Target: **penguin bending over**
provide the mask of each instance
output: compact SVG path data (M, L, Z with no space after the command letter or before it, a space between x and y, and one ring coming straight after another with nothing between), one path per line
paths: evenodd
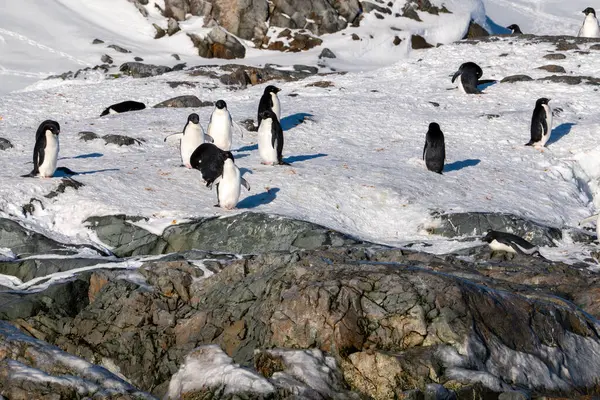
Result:
M526 240L516 235L498 231L490 230L482 240L488 243L489 246L492 251L499 251L516 254L516 253L528 255L535 255L545 259L539 251L539 248Z
M524 33L520 30L520 27L516 24L512 24L505 28L511 30L511 34L516 35L520 35Z
M208 127L208 134L213 139L213 143L222 150L227 151L231 150L232 140L232 119L227 107L226 102L222 100L217 100L214 111L211 115Z
M584 20L583 24L578 33L578 37L600 38L600 29L594 8L589 7L582 11L586 16Z
M552 111L548 103L552 99L545 98L541 98L537 100L532 116L531 125L531 138L529 142L524 145L529 146L533 146L538 149L545 146L546 143L550 137L552 126Z
M146 108L145 104L140 102L132 101L125 101L120 103L114 104L105 109L100 116L104 116L110 114L116 114L125 112L141 110Z
M200 171L207 187L212 187L213 182L219 177L223 175L223 165L225 160L229 157L233 158L230 152L221 150L215 145L211 143L204 143L195 149L190 158L191 167Z
M36 132L36 140L33 153L33 159L34 169L29 173L21 177L30 177L39 176L44 178L48 178L53 176L56 170L59 150L59 140L60 126L58 122L51 120L46 120L40 124Z
M273 85L268 85L265 89L263 94L259 102L258 115L257 119L259 128L263 118L262 115L263 111L270 110L274 112L278 120L280 119L280 102L277 94L281 89Z
M169 137L180 137L180 152L183 165L187 168L192 168L190 158L192 154L205 140L205 136L204 131L200 123L198 114L193 113L188 116L187 121L182 133L177 133L169 135L164 139L165 143Z
M472 62L468 62L462 64L457 72L453 75L452 84L459 77L458 86L460 91L464 93L471 94L479 94L483 93L477 88L479 77L480 79L483 73L481 68L476 64Z
M233 156L231 152L225 152L224 154L225 158L222 165L222 174L214 180L214 181L209 187L210 189L214 185L216 186L216 190L218 202L214 207L220 207L229 210L233 209L237 206L239 199L242 185L250 192L250 185L241 175L240 171L236 165L235 165Z
M423 151L423 160L424 158L428 170L441 174L443 170L445 161L445 144L443 132L441 130L439 124L431 122L429 126Z
M282 151L284 143L283 131L276 115L272 110L265 110L260 114L262 122L259 126L258 133L258 147L260 156L262 160L261 164L268 165L291 165L283 161L282 155Z

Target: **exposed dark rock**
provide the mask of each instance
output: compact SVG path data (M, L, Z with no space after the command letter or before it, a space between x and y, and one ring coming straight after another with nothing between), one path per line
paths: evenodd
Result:
M356 41L361 40L359 36L355 33L354 32L351 36L352 40Z
M140 145L142 144L140 140L129 137L128 136L112 134L108 134L101 137L105 140L106 144L114 144L120 146L128 146L136 144Z
M180 28L178 23L175 19L171 18L168 19L167 34L170 36L180 31Z
M325 58L332 58L330 59L336 58L336 55L328 48L324 48L320 54L318 58L320 59Z
M437 227L432 229L432 233L448 237L466 236L475 235L485 235L488 230L495 230L512 233L522 237L536 245L543 246L556 246L554 242L562 239L562 235L561 230L556 228L547 226L509 214L477 212L463 213L446 214L438 215L442 223Z
M537 79L543 81L548 81L556 83L565 83L571 85L576 85L582 83L584 80L586 84L595 85L600 85L600 78L596 78L587 76L582 76L560 75L554 75Z
M96 133L88 131L78 132L79 138L79 139L85 141L89 141L94 140L100 138Z
M376 12L374 12L374 14L376 17L376 18L381 20L384 19L384 16Z
M526 81L531 81L534 79L529 76L525 75L513 75L504 78L499 82L504 83L510 83Z
M109 48L111 48L117 51L117 52L124 53L130 53L132 52L120 46L114 44L106 46Z
M201 36L194 34L188 34L198 51L199 56L206 58L214 58L231 59L244 58L246 52L245 48L236 38L219 27L214 27L210 32L203 36Z
M470 39L484 37L489 36L489 33L482 27L478 24L473 21L471 21L467 32L463 38L464 39Z
M306 73L310 75L317 74L319 70L317 67L304 65L296 64L293 67L294 71Z
M102 44L105 42L99 39L94 39L92 42L92 44Z
M546 65L544 66L538 67L537 69L545 70L545 71L553 73L566 73L566 71L564 68L564 67L557 65Z
M252 132L256 132L258 129L257 125L256 127L255 125L255 121L252 119L251 118L241 121L239 121L238 124L242 125L247 131Z
M36 201L43 211L44 209L43 203L39 199L35 198L31 198L29 202L26 204L22 206L22 212L24 216L31 215L35 212L37 206L33 203Z
M180 71L185 69L186 67L186 63L179 63L174 66L173 65L172 71Z
M222 75L219 79L222 84L233 86L240 86L243 88L252 83L251 78L242 66L235 71L229 74Z
M288 52L298 52L311 49L322 44L322 39L307 33L302 33L306 31L294 31L293 34L290 30L290 34L289 39L285 41L275 40L268 44L267 49Z
M559 40L557 44L556 51L578 50L579 48L577 44L572 42L568 42L565 40Z
M172 57L173 57L177 60L179 61L181 59L179 55L174 53L173 55L172 53Z
M161 75L168 72L171 72L172 68L165 66L160 66L148 64L144 64L139 62L126 62L119 67L120 71L135 78L142 78L154 76Z
M543 57L544 59L553 60L559 60L566 59L566 55L565 55L561 53L550 53L552 54L548 54Z
M75 79L86 80L89 78L96 78L99 74L104 76L109 71L112 66L108 64L103 64L92 67L88 67L78 70L75 72L70 71L57 75L52 75L47 77L46 79L61 79L66 80Z
M140 62L144 61L144 59L140 57L136 57L138 56L134 57L134 59L135 61Z
M14 147L13 146L12 143L7 139L3 138L0 138L0 150L7 150Z
M429 103L431 104L435 107L439 107L441 105L437 102L434 102L430 101Z
M172 88L176 88L182 86L193 88L197 86L198 84L197 82L187 81L168 81L167 84Z
M154 39L159 39L167 35L167 33L165 30L155 23L153 23L153 27L155 28L156 32Z
M412 35L411 40L411 47L414 49L423 49L430 48L434 47L434 46L428 43L422 36L418 35Z
M105 54L101 56L101 60L102 62L108 64L112 64L113 62L113 58L108 55Z
M318 81L305 85L308 87L317 87L324 88L336 86L330 81Z
M596 44L591 45L589 49L592 50L600 50L600 43Z
M44 196L49 199L56 197L60 194L64 193L67 188L71 188L77 190L85 185L82 183L75 180L71 178L63 178L57 188Z
M193 95L182 95L164 101L160 103L155 105L154 108L166 108L164 107L181 108L192 107L196 108L210 106L214 105L214 102L206 101L208 102L202 101L197 97Z
M353 3L353 10L347 9L347 13L350 14L349 18L341 19L339 14L330 1L322 0L301 1L295 0L279 0L274 2L274 6L269 19L271 26L295 29L306 29L317 35L321 35L327 33L334 33L347 27L347 21L352 21L360 12L358 1L348 2L339 1L336 3Z
M396 46L398 46L401 42L402 40L397 36L395 36L393 40L393 44Z

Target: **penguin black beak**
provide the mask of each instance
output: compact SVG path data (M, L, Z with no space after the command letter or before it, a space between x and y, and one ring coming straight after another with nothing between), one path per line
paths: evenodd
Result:
M460 70L458 71L456 71L452 78L452 81L450 82L454 83L454 82L459 75L461 74Z

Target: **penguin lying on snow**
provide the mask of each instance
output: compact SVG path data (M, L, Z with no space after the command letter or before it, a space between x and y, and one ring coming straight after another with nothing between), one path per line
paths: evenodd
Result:
M582 11L586 16L583 24L578 33L578 37L600 38L600 29L594 8L589 7Z
M467 62L462 64L452 77L452 84L459 77L458 86L460 91L464 93L471 94L479 94L483 93L477 88L479 77L480 79L483 73L481 68L473 62Z
M264 165L290 165L282 160L282 153L284 142L283 132L276 114L270 110L265 110L260 115L262 120L258 130L258 147L260 156Z
M278 120L281 118L280 106L280 102L277 93L281 90L275 86L269 84L265 89L263 94L259 102L258 115L257 119L259 128L263 118L261 114L265 111L270 110L274 112Z
M489 246L492 251L499 251L516 254L516 253L528 255L536 255L542 258L545 258L539 253L539 248L526 240L516 235L498 231L490 230L482 240L488 243Z
M41 123L38 128L36 134L36 139L33 154L33 159L34 169L29 173L21 177L30 177L39 176L45 178L52 177L56 171L59 149L59 140L60 126L58 122L51 120L46 120Z
M430 123L428 131L426 135L426 139L423 151L423 160L424 158L428 170L441 174L443 170L445 161L445 145L443 132L442 132L438 123Z
M115 114L145 109L146 107L144 103L133 101L125 101L120 103L114 104L105 109L100 116L105 116L109 114Z
M164 139L165 143L169 138L176 137L180 137L180 152L183 165L187 168L192 168L190 160L192 154L199 146L205 142L205 136L204 131L200 123L198 114L193 113L188 116L187 121L182 133L177 133L169 135Z
M533 146L536 148L544 147L550 137L552 128L552 110L548 104L551 99L545 98L541 98L537 100L532 116L530 132L531 132L531 138L529 142L524 145L529 146Z

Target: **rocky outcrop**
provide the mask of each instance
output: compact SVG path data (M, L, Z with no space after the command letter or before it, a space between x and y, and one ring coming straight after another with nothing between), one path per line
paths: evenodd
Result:
M236 38L219 27L215 27L208 32L209 33L203 35L193 34L188 34L194 45L198 50L198 56L206 58L218 58L229 59L244 58L246 52L245 48Z
M160 75L173 71L170 67L163 66L159 66L148 64L144 64L140 62L126 62L119 67L119 70L125 74L131 76L135 78L142 78Z

